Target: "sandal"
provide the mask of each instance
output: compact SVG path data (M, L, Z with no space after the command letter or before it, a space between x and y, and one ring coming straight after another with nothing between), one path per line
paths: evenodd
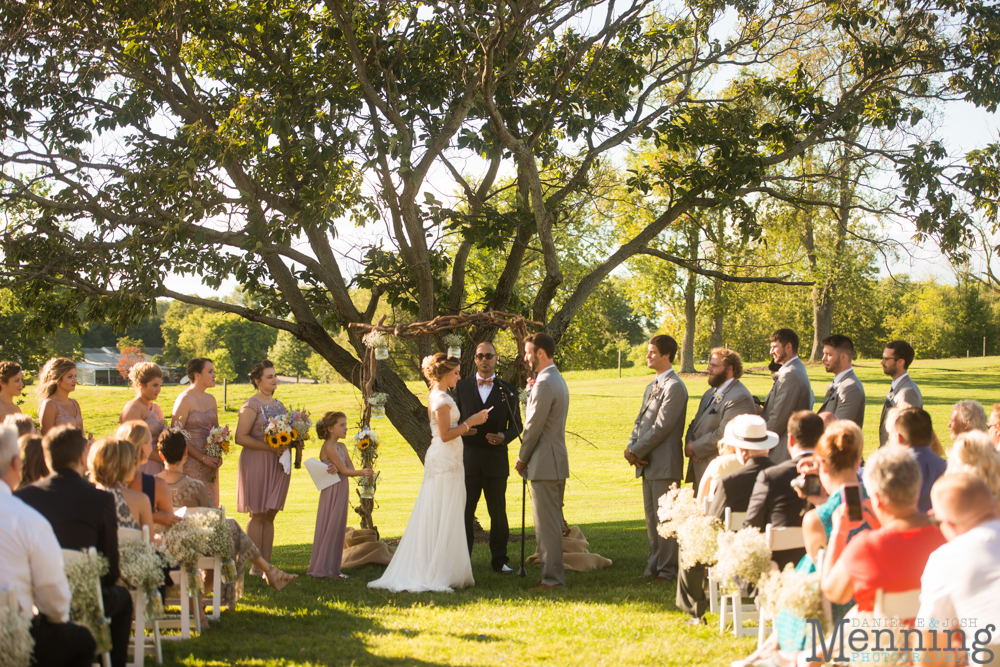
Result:
M271 565L270 569L264 573L264 578L267 584L279 592L289 584L296 579L298 575L286 573Z

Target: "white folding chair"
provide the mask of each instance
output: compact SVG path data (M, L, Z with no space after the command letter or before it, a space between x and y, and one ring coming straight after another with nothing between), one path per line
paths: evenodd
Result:
M752 636L753 629L744 627L744 621L753 620L757 617L757 609L755 605L743 603L741 591L737 590L737 592L719 596L717 605L720 617L720 634L724 634L728 615L732 614L734 626L734 633L737 637ZM733 512L728 506L725 510L723 524L726 531L734 532L740 530L743 526L747 516L747 512ZM713 594L718 595L718 585L710 578L710 598Z
M146 632L148 628L151 632L152 650L156 660L156 664L162 664L162 653L159 620L147 621L145 615L145 592L141 589L129 589L133 601L134 613L132 639L130 646L133 657L132 664L136 667L143 665L146 652ZM125 540L142 541L145 545L150 545L149 527L144 525L142 531L126 528L118 528L118 535L119 545Z
M903 592L886 592L882 589L876 589L874 605L874 615L878 618L890 618L911 619L916 617L919 611L920 599L920 589L915 589Z
M201 557L198 562L198 568L204 572L212 572L213 576L212 593L211 591L212 610L209 616L214 620L219 619L221 614L222 588L222 558L217 557ZM225 521L225 507L223 506L217 510L213 508L193 507L187 508L187 514L219 514Z
M770 524L766 524L765 533L770 552L805 548L804 535L801 527L774 527ZM762 645L769 631L768 626L768 620L771 624L770 631L773 631L774 618L768 616L765 609L759 608L758 637L758 648ZM772 567L776 569L777 565L772 560Z
M724 530L731 531L739 530L745 521L746 513L732 512L731 508L727 507L724 513ZM718 583L711 577L711 567L707 571L709 591L709 611L717 614L720 606L720 597ZM707 512L708 504L706 500L706 514Z
M64 565L80 559L86 559L90 561L96 560L97 556L97 551L93 546L86 550L78 550L62 549ZM99 612L105 619L106 623L110 624L110 620L106 618L103 603L103 593L100 578L95 578L93 584L96 591L96 596ZM99 655L101 664L105 667L111 667L110 650Z

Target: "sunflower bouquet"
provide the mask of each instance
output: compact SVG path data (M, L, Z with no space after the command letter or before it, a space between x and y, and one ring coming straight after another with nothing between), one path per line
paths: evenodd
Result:
M376 433L367 426L365 426L354 436L356 450L361 462L361 468L372 468L378 456L379 439Z
M295 439L293 436L293 428L290 415L287 413L268 418L264 431L266 444L275 449L279 449L290 446Z
M218 426L211 429L208 436L205 448L205 455L210 457L221 458L230 452L230 432L228 424L227 426ZM210 482L214 482L216 478L216 473L214 470Z

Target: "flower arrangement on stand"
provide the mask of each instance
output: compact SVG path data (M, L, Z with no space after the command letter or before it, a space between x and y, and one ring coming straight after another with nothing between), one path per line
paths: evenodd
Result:
M230 430L228 425L225 426L213 427L208 434L205 450L205 455L210 457L221 458L230 452ZM217 471L213 471L210 482L216 481Z
M385 418L385 406L388 401L388 394L380 392L375 392L368 398L368 402L371 407L371 418L374 419Z
M145 615L147 621L158 620L165 617L162 598L158 589L164 585L165 578L164 574L165 560L152 546L141 540L128 539L119 541L120 571L122 579L129 588L142 591L145 598Z
M109 572L109 561L99 552L95 559L79 558L66 563L65 570L71 593L70 614L71 622L88 628L97 643L96 653L103 653L111 650L111 637L110 626L107 619L101 611L101 607L97 597L99 590L94 584L95 580L99 579Z
M295 442L295 456L294 467L297 469L301 468L302 455L304 447L304 442L311 439L310 429L313 425L309 412L304 409L289 409L289 417L291 422L293 442Z
M189 597L196 597L204 592L203 583L197 565L200 557L207 554L208 548L208 535L203 525L192 516L187 516L163 533L163 544L175 561L186 569L188 578L187 585L187 590Z
M447 347L447 353L449 357L460 359L462 354L463 339L459 334L453 333L449 333L442 336L442 341Z
M680 555L682 567L688 568L701 564L709 566L713 565L717 559L718 541L721 525L717 519L703 515L690 486L678 489L675 485L658 500L658 518L660 522L658 533L665 538L675 537L680 545Z
M2 656L3 664L13 667L28 667L32 662L34 647L34 640L30 632L31 622L20 613L16 596L11 592L7 594L11 603L6 607L0 607L0 656Z
M750 525L736 532L721 532L717 538L718 546L716 562L712 569L712 576L719 584L720 590L733 591L736 587L735 579L755 587L771 567L771 555L765 535Z
M761 606L768 610L768 614L772 619L783 609L801 619L820 619L824 633L829 632L832 628L828 627L828 619L823 611L820 587L820 573L798 572L790 562L783 571L771 570L763 575L758 584L758 595Z
M379 439L376 433L365 425L355 436L355 446L361 468L374 468L378 455ZM363 476L357 476L360 497L364 500L370 500L374 498L377 476L370 480Z
M375 359L380 360L386 360L389 356L389 349L390 337L385 333L378 331L371 331L362 338L363 343L369 348L373 349L375 353Z

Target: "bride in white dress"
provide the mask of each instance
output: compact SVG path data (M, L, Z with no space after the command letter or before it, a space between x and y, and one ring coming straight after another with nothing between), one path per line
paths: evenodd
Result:
M460 414L456 402L445 392L455 386L460 377L459 362L442 353L424 358L421 368L431 384L429 396L429 412L432 440L425 456L423 482L400 544L382 577L369 583L367 587L410 592L433 591L447 592L474 584L464 525L464 514L466 498L462 437L471 427L486 423L487 409L473 415L461 424L457 424Z

